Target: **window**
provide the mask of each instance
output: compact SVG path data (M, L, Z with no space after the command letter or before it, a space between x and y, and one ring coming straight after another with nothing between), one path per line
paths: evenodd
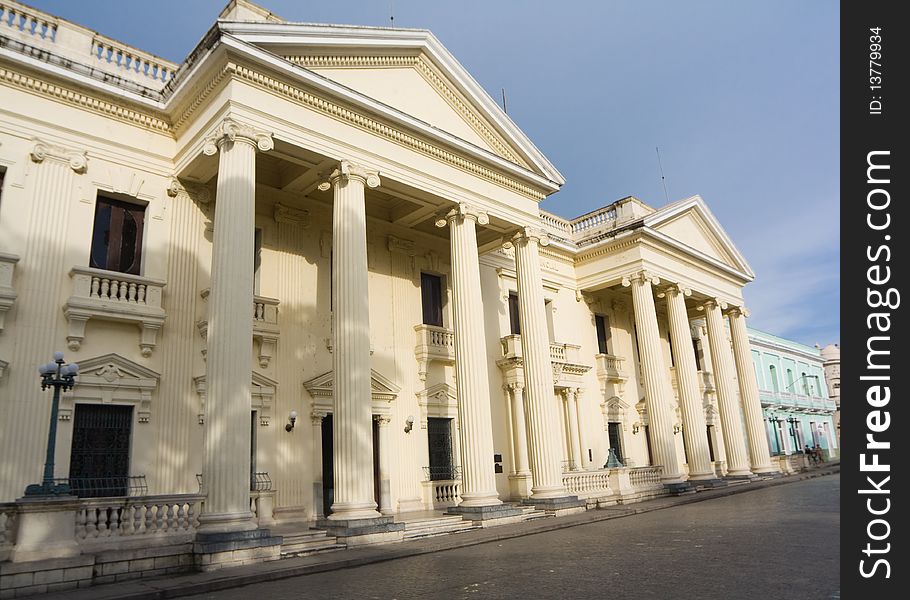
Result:
M787 384L786 391L791 392L795 382L793 376L793 372L791 369L787 369L786 374L787 380Z
M133 406L94 404L76 404L75 409L69 471L70 484L75 494L80 497L122 496L127 495L130 460L130 445Z
M598 353L603 354L609 354L609 344L611 333L608 317L604 315L596 314L595 317L595 324L598 346Z
M675 368L675 357L673 351L672 338L670 332L667 332L667 336L670 358L670 366Z
M90 256L90 267L138 275L140 272L142 243L145 207L100 196L96 203L93 234Z
M700 350L699 341L695 339L692 339L693 349L696 363L697 371L704 371L703 360L703 356Z
M443 480L453 480L457 478L454 462L452 436L452 419L429 417L427 421L427 431L429 455L429 465L427 469L428 479L432 481Z
M518 295L514 293L510 293L508 302L510 323L510 333L514 335L520 335L520 328L519 305Z
M779 387L779 383L776 372L776 367L773 365L769 365L769 374L773 391L777 393L780 391Z
M803 385L804 393L807 396L811 395L810 383L807 376L805 372L802 372L800 376Z
M422 317L423 324L443 327L443 310L442 279L440 276L421 272Z

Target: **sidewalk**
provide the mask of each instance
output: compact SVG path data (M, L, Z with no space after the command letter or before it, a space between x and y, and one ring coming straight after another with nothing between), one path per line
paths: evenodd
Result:
M592 510L563 517L543 519L385 545L367 546L321 554L280 560L206 573L196 573L158 578L141 579L35 596L41 600L155 600L216 591L249 584L341 569L530 535L575 526L633 515L789 483L840 472L840 462L836 461L812 468L805 472L781 478L733 485L723 488L702 491L692 495L659 498L639 503Z

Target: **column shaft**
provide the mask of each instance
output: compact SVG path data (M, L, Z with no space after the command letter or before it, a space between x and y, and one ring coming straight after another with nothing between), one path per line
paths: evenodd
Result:
M472 212L464 205L449 214L446 221L437 222L437 226L449 223L450 233L454 304L455 363L461 444L463 485L461 507L501 505L497 492L494 470L492 424L483 322L478 316L478 308L482 297L480 283L479 260L476 235L476 224L488 222L486 215Z
M554 388L543 294L538 246L542 237L526 230L514 238L519 297L519 309L528 419L529 424L531 469L533 478L532 499L557 498L569 495L562 482L558 434L555 425L560 422L557 402L554 402Z
M574 394L572 388L566 388L562 390L562 394L567 405L568 411L567 419L568 423L568 429L570 457L571 470L580 470L582 458L580 451L580 445L578 429L578 417Z
M523 387L518 384L512 384L510 393L511 401L511 413L513 436L513 441L515 460L515 473L521 475L526 475L530 474L528 458L528 447L527 442L526 419L524 408L523 391Z
M699 384L697 367L684 297L688 294L688 290L682 290L676 286L667 289L668 314L672 347L676 365L676 371L679 395L679 404L683 422L683 433L687 454L690 480L714 479L716 476L711 465L709 449L707 445L706 425Z
M652 451L657 462L663 467L662 480L666 483L681 482L683 478L680 471L672 427L673 421L670 410L669 400L672 394L666 374L667 370L660 344L660 340L655 308L652 292L652 280L657 283L657 279L645 273L640 273L630 280L625 280L632 288L634 315L638 338L649 425L648 430L652 436Z
M223 132L216 140L220 153L213 237L211 287L208 303L208 321L206 375L207 388L203 477L206 500L200 521L204 530L219 531L254 529L256 525L252 519L249 490L251 441L250 420L251 416L252 318L254 271L253 263L255 198L255 141L247 136L230 137Z
M365 188L368 178L375 177L373 188L378 184L378 177L344 161L339 169L332 174L331 181L334 192L333 219L333 270L332 275L334 322L333 340L334 396L333 431L334 501L329 519L342 520L378 517L373 486L371 385L367 251L366 246Z
M578 437L580 449L580 460L579 469L587 469L590 463L587 451L587 445L584 430L585 423L582 408L581 400L583 393L582 387L573 389L573 395L576 406L578 429Z
M775 470L771 463L769 450L751 352L745 321L745 317L741 309L734 309L730 314L731 331L733 340L733 351L736 364L736 368L750 449L751 469L754 473L767 473Z
M378 423L379 439L379 469L380 491L380 512L384 515L392 514L393 510L391 505L390 482L390 463L392 451L390 436L390 426L391 418L387 416L381 416L375 418Z
M727 476L747 476L751 474L742 428L739 405L733 380L735 373L720 306L715 301L710 301L705 304L705 308L709 342L714 371L715 384L721 421L727 464Z

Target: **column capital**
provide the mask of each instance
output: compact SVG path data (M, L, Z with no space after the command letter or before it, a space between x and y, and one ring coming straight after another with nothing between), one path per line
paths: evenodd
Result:
M505 385L504 387L509 391L513 393L516 392L521 392L525 387L523 382L513 382Z
M324 411L317 410L313 410L310 415L313 425L316 426L321 425L323 420L327 413Z
M660 284L660 279L652 272L645 270L642 270L623 276L622 281L622 287L630 287L632 282L652 283L650 284L655 285Z
M731 306L728 310L728 314L731 316L738 317L740 316L746 318L750 317L750 311L743 306Z
M226 141L234 142L243 141L264 152L274 149L274 143L271 133L256 128L250 125L236 121L231 118L225 118L218 124L213 132L204 139L203 154L210 156L215 155Z
M687 297L691 296L692 290L680 283L669 283L658 295L658 297L663 297L667 294L680 295Z
M727 303L716 298L712 298L705 301L698 308L699 311L703 311L710 310L716 307L720 308L722 310L727 310Z
M75 172L80 174L85 172L87 168L87 152L83 150L75 150L47 143L40 140L34 139L35 144L29 154L30 159L36 163L43 163L46 159L50 159L66 163Z
M466 219L470 219L481 225L485 225L489 223L489 218L487 213L474 206L461 202L457 207L439 215L434 223L437 227L442 228L446 226L456 219L461 219L462 223Z
M373 419L380 427L384 427L390 424L392 419L390 415L373 415Z
M320 191L326 191L343 179L348 180L352 178L361 180L366 186L372 189L378 187L381 183L379 172L347 160L342 160L337 168L332 171L327 180L322 182L317 186Z
M535 240L540 246L548 246L550 242L548 235L540 228L528 226L520 228L510 239L514 242L528 240L528 241Z

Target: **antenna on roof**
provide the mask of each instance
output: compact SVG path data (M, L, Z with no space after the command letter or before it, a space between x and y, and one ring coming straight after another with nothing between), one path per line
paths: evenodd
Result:
M667 190L665 178L663 170L660 156L659 147L656 147L656 150L658 159L659 167L663 189L665 193L666 202L669 204L670 203L669 196Z
M507 115L507 110L506 95L504 87L502 89L501 87L502 99L502 104L503 110Z
M391 0L390 0L389 5L390 25L394 25L393 3Z

